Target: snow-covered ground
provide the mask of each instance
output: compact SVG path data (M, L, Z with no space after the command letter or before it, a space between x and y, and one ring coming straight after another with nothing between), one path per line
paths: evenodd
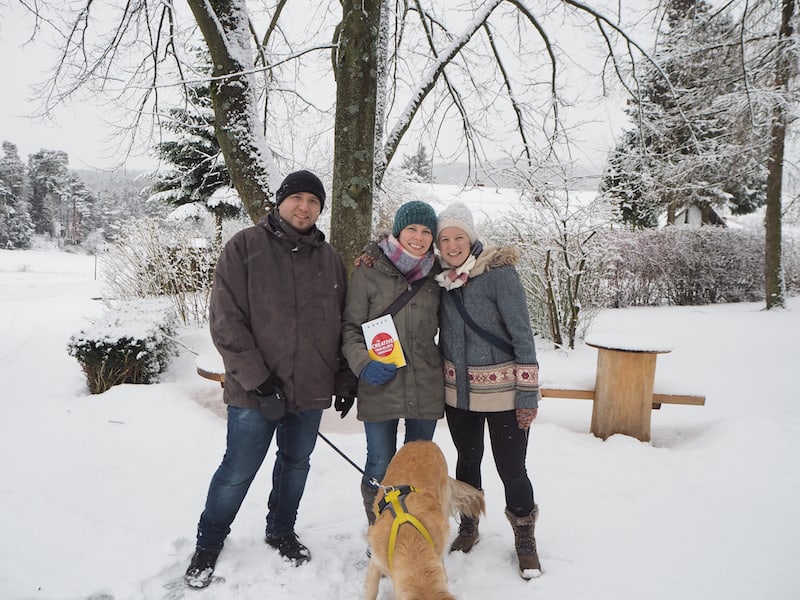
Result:
M69 336L102 310L92 257L49 251L0 251L0 451L5 458L0 479L0 598L12 600L143 599L355 599L362 596L366 562L364 517L359 492L359 473L320 440L296 528L313 553L313 561L297 569L287 565L262 541L270 468L262 469L243 506L216 569L224 580L203 591L184 591L180 579L193 549L195 527L209 480L225 449L220 386L196 375L194 355L184 350L157 385L117 387L102 395L89 396L78 364L64 350ZM800 510L800 407L797 371L800 341L800 298L792 298L787 310L765 312L759 304L603 311L595 322L592 334L636 333L667 341L674 351L658 357L657 387L707 395L706 406L666 406L653 413L651 444L616 435L603 442L589 434L590 401L545 399L531 433L529 465L541 514L536 534L545 574L527 583L516 575L511 530L503 515L502 491L489 455L484 466L488 513L481 523L482 540L471 554L445 557L452 592L462 600L541 598L609 600L790 599L800 590ZM567 355L540 346L542 382L593 381L596 351L584 346ZM359 464L364 459L364 437L352 414L343 422L330 410L322 431ZM200 353L211 348L205 331L183 331L182 343ZM434 436L453 466L454 451L444 422ZM390 583L383 581L380 599L392 599Z

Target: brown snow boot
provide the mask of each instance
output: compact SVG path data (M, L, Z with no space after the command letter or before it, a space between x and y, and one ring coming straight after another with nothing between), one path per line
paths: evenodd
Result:
M538 517L538 506L534 505L533 509L527 516L518 517L506 509L505 513L512 527L515 538L515 543L519 566L519 574L524 579L531 579L541 576L541 567L536 547L535 532L535 524Z
M467 554L479 540L479 533L478 531L479 517L471 517L461 514L460 519L458 534L450 546L450 552L459 551Z
M373 525L376 519L376 515L374 505L375 500L377 495L378 489L372 486L361 483L361 491L363 503L369 526Z

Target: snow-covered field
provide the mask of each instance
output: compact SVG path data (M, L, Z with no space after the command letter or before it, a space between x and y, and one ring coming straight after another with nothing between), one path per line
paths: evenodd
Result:
M196 376L193 355L184 350L157 386L119 386L102 395L89 396L78 363L65 352L68 337L103 309L92 257L49 251L0 251L0 451L5 458L0 479L0 598L12 600L141 599L356 599L362 596L366 562L364 517L359 492L359 473L323 443L317 444L297 531L313 552L312 562L297 569L285 564L262 540L271 469L265 467L250 490L216 570L224 580L203 591L184 591L180 579L193 549L194 532L209 480L224 450L225 425L219 385ZM536 533L545 574L527 583L516 575L511 530L503 515L502 491L489 455L484 466L488 513L482 524L482 540L471 554L445 557L452 592L462 600L541 598L609 600L790 599L800 590L800 467L800 407L797 371L800 358L800 298L792 298L787 310L766 312L757 304L603 311L591 333L636 333L668 341L675 350L658 358L657 388L706 394L706 406L666 406L653 413L651 444L616 435L604 442L590 435L591 402L545 399L532 429L529 465L541 514ZM566 355L540 346L542 382L592 381L597 353L586 345ZM364 437L352 414L343 423L331 410L322 426L328 437L359 464L364 459ZM199 353L211 347L205 331L183 331L182 342ZM454 451L444 422L435 437L453 466ZM382 582L381 600L393 598L389 581Z

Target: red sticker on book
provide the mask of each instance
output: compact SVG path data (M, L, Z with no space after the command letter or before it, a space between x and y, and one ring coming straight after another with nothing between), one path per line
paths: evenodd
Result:
M392 337L386 333L379 333L372 339L371 346L372 349L375 354L380 357L387 357L393 352L395 343Z

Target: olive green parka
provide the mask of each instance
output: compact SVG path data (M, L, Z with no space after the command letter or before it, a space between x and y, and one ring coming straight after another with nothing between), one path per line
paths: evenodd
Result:
M358 384L357 416L360 421L375 422L402 418L425 419L441 419L444 413L444 382L440 354L435 340L438 330L438 314L440 289L433 277L440 269L436 260L433 267L421 288L395 316L394 320L407 365L398 369L396 376L384 385L374 386L362 380ZM386 310L409 286L408 281L383 252L376 242L371 242L365 250L365 259L354 271L348 286L343 319L343 353L354 374L358 375L370 361L361 325L384 314Z

